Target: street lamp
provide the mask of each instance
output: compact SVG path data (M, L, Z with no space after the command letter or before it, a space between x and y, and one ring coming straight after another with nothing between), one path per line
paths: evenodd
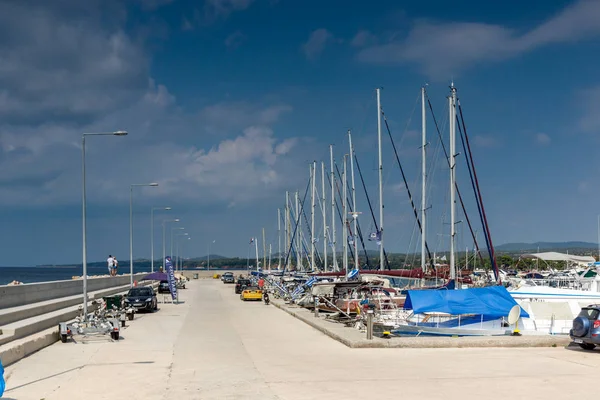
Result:
M208 253L207 266L207 270L210 270L210 248L211 244L216 242L216 240L211 241L213 242L209 242L208 247Z
M83 279L83 310L84 320L87 321L87 249L86 226L86 177L85 154L85 142L86 136L125 136L129 133L125 131L114 131L116 132L93 133L83 133L82 136L82 257Z
M173 260L173 231L176 230L183 230L186 228L182 227L175 227L171 229L170 244L170 256Z
M181 220L179 219L173 219L171 220L163 220L162 225L162 254L163 254L162 258L163 268L163 272L166 272L166 267L165 262L166 258L165 241L165 227L166 223L173 222L178 222Z
M155 207L151 208L151 272L154 272L154 234L153 221L154 223L153 214L154 210L170 210L173 208L169 207Z
M158 186L158 183L148 183L144 184L130 184L130 284L133 288L133 215L132 211L133 205L132 206L133 187L137 187L146 186L154 187Z
M184 270L183 269L183 262L184 261L180 260L180 271ZM187 237L187 240L191 240L191 237ZM181 250L181 253L183 253L183 247Z
M179 258L179 242L178 238L182 236L189 236L189 233L182 233L175 235L176 239L176 253L175 266L175 270L176 272L178 268Z

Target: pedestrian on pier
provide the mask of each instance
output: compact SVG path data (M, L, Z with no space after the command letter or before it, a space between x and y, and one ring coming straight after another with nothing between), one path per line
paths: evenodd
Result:
M118 262L115 256L113 256L113 276L116 276L118 272Z
M108 259L107 260L109 275L112 276L113 276L114 263L114 259L112 255L109 255Z

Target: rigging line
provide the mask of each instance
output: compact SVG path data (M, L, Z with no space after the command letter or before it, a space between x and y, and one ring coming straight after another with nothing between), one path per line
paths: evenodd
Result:
M396 159L397 162L400 169L401 173L407 192L419 229L421 233L423 232L421 222L409 187L404 170L400 161L396 146L391 133L387 119L384 112L382 107L381 111L388 134L390 138ZM430 266L435 270L435 264L431 260L431 253L428 245L425 239L425 246L428 256L430 260Z
M462 195L457 183L455 181L455 187L463 213L467 222L469 229L478 253L483 265L483 256L480 251L479 246L474 233L473 227L466 211L466 208L463 200ZM444 144L434 111L433 110L431 102L426 91L426 95L428 103L436 129L449 169L450 167L450 162L448 153Z
M403 145L406 140L407 136L406 134L412 122L412 119L415 113L418 104L420 99L421 94L419 90L419 93L416 98L413 108L407 120L404 131L400 137L400 141L398 147L402 148ZM388 169L383 186L384 188L388 186L387 185L389 180L392 175L392 171ZM383 106L380 111L383 116Z
M336 200L335 204L336 206L336 210L341 223L342 223L343 226L343 222L339 204ZM326 174L330 187L331 185L331 179L330 174ZM335 184L338 194L340 190L339 188L339 184L336 180ZM336 261L337 263L337 254L333 254ZM337 164L334 160L334 165L335 165L337 169ZM335 241L336 238L332 236Z
M487 237L489 241L489 245L488 250L490 254L491 259L490 260L495 273L497 282L501 284L501 277L500 277L495 257L495 251L493 246L487 218L484 207L480 188L473 160L471 149L465 124L462 110L462 106L460 102L458 102L459 107L459 111L462 123L466 142L469 155L473 169L473 173L478 191L477 192L482 211L484 223L485 223L484 228L487 232Z
M358 234L360 239L363 251L366 259L367 265L369 265L369 261L367 251L363 237L360 222L360 220L357 220L357 230L356 234ZM351 213L355 211L354 210L349 198L347 196L346 201L347 205ZM342 180L339 168L336 163L335 165L339 180ZM352 232L351 224L348 222L348 230L352 236L356 236ZM346 184L348 185L348 180L346 180ZM352 255L354 259L354 251ZM340 196L341 198L341 193Z
M296 223L295 225L293 234L291 239L291 243L293 243L296 235L299 223L299 220L300 216L298 215L296 219ZM292 246L290 246L290 248L287 253L286 255L283 272L283 275L285 275L285 271L289 258ZM306 197L311 183L309 179L305 192L303 201L303 203L306 198Z
M334 163L337 173L339 179L336 182L337 192L341 202L346 202L346 207L349 206L348 202L348 198L344 199L342 198L342 194L339 186L341 181L343 184L339 168L337 164L338 163ZM340 213L341 223L351 236L352 235L352 231L350 227L349 222L346 216L341 217L341 211ZM346 242L342 248L346 247L346 253L348 250L348 242ZM354 257L354 253L352 250L352 257ZM347 178L346 180L346 186L348 183ZM338 211L339 213L339 208Z
M492 257L493 255L491 250L490 252L490 246L487 234L485 230L485 224L480 203L477 194L478 194L472 170L472 160L469 160L469 156L467 148L465 145L465 140L463 136L463 131L458 117L457 115L456 121L458 125L459 134L463 148L466 154L466 163L475 197L477 207L481 223L484 229L484 239L490 256L490 260L493 260ZM494 267L494 262L492 261L492 267ZM497 274L494 269L494 274ZM496 280L498 277L496 276Z
M363 188L368 204L369 208L375 228L376 232L379 232L379 228L373 209L369 194L368 193L362 172L358 160L356 153L355 152L354 158ZM387 253L384 248L384 256L387 268L391 270L388 258Z

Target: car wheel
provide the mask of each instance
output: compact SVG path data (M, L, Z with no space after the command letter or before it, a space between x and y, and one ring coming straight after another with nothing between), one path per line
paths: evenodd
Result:
M585 350L593 350L596 346L596 345L588 343L582 343L578 345Z

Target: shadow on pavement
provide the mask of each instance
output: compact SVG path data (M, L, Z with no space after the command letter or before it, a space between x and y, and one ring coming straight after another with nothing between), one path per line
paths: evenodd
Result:
M155 361L139 361L135 362L111 363L85 364L77 367L68 369L58 373L23 384L14 387L10 387L5 390L5 393L39 382L59 376L73 371L80 370L86 367L106 366L115 365L125 365L148 364L153 364ZM10 398L2 397L2 399L6 400L10 400ZM7 386L11 383L7 382Z

